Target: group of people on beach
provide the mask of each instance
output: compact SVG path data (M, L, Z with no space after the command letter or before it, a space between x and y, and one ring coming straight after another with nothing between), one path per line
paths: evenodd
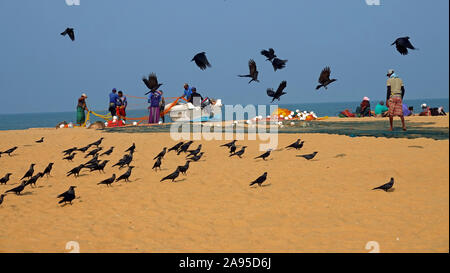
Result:
M111 114L112 117L116 116L120 119L125 119L126 117L126 109L127 105L128 105L126 96L124 96L123 92L118 90L118 93L115 87L109 95L109 109L108 109Z
M162 90L157 90L155 91L150 91L148 98L149 108L148 106L149 114L148 123L151 124L165 123L165 118L164 111L166 105ZM108 110L112 117L117 116L118 119L126 120L126 110L128 103L127 98L122 91L118 91L115 87L109 95L109 105ZM192 87L185 83L184 85L183 94L181 98L190 103L197 104L197 101L201 103L204 101L202 95L197 92L196 87ZM80 126L84 124L86 120L85 112L89 112L86 102L87 96L84 92L78 100L77 109L77 124Z
M406 131L406 126L404 117L414 115L413 111L413 107L408 107L403 101L405 90L403 80L397 75L393 69L389 69L387 75L387 83L386 102L380 101L375 107L373 112L371 109L370 99L365 96L360 104L353 113L347 110L341 112L340 116L347 117L368 117L372 116L379 117L389 117L390 123L390 130L393 131L393 118L396 116L400 117L403 130ZM161 122L165 122L165 101L162 90L156 90L149 93L148 98L149 108L148 106L149 113L148 124L157 124ZM122 91L118 91L114 88L109 95L109 111L112 117L117 116L119 119L126 120L127 99ZM184 85L183 94L180 98L195 105L201 106L204 101L202 95L198 93L195 87L191 87L186 82ZM82 125L85 121L85 111L89 111L86 104L87 95L83 93L78 100L77 111L77 124ZM447 115L442 107L436 108L431 108L424 103L421 105L422 111L418 115L423 116Z
M356 108L355 113L351 113L347 110L342 112L340 116L351 117L368 117L372 116L377 117L389 117L390 123L390 130L393 131L393 118L396 116L400 117L402 124L403 130L406 131L406 127L404 117L414 115L413 111L413 107L408 107L403 101L405 93L404 83L401 78L397 75L393 69L389 69L387 75L388 79L386 85L387 85L386 102L380 101L375 107L374 111L371 110L370 98L364 97L360 105ZM431 108L424 103L421 106L422 110L419 114L419 116L446 115L446 114L442 107L436 108Z

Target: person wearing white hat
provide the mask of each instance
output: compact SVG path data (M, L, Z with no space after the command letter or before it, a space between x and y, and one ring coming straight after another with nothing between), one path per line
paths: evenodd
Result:
M85 111L89 111L86 104L87 95L84 92L78 100L77 111L77 123L80 127L81 126L85 123Z
M402 124L403 130L406 131L406 127L403 112L403 99L405 91L402 79L399 78L393 69L389 69L387 75L388 78L387 83L387 87L386 104L389 109L390 131L394 130L393 129L393 120L394 116L399 116L401 120Z
M360 106L357 107L355 112L358 116L363 117L370 117L371 115L371 109L370 100L368 97L364 97L360 105Z
M431 116L431 114L430 107L426 105L428 104L424 103L421 105L422 111L423 112L419 113L419 116Z

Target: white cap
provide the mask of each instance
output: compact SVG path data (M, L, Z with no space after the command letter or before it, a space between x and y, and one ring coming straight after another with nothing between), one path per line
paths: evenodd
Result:
M420 106L423 108L426 108L427 106L428 105L424 103Z
M83 92L81 96L87 98L87 95L84 93Z
M388 71L388 75L395 73L394 72L394 70L393 69L389 69Z

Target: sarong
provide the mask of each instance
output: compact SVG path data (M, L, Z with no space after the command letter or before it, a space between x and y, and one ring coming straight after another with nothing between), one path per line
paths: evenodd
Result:
M389 116L393 117L394 116L403 116L403 112L402 99L399 97L391 97L389 100Z
M83 123L84 125L85 119L85 112L83 108L81 107L77 107L77 123L82 125Z
M159 123L160 117L160 110L159 106L155 107L150 107L149 110L150 110L149 117L149 124Z

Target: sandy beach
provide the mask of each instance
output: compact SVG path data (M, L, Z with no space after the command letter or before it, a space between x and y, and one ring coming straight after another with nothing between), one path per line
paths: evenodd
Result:
M185 156L170 152L163 160L162 171L152 171L153 159L163 148L177 144L167 133L112 133L77 128L79 129L34 129L14 131L0 131L0 151L15 146L20 148L10 157L4 154L0 157L0 178L7 172L14 173L7 185L0 185L0 193L19 185L19 181L32 163L36 164L36 172L43 170L50 161L55 163L51 177L39 180L36 188L27 187L21 197L9 193L0 207L0 252L66 252L66 242L78 241L81 252L341 252L369 252L365 247L370 240L378 242L381 252L449 252L449 140L359 137L353 138L340 135L316 134L279 134L278 148L267 161L253 159L262 153L258 148L259 141L241 140L237 144L249 146L243 158L228 157L228 149L219 146L227 141L195 141L191 149L202 143L205 156L201 161L193 163L186 176L180 176L175 183L159 181L185 162ZM66 172L87 160L79 151L73 162L62 161L62 151L74 146L82 147L100 138L105 138L101 146L106 150L115 145L113 154L100 158L111 160L105 169L106 174L84 170L79 178L66 177ZM129 183L119 182L110 187L96 184L114 174L119 175L127 170L110 167L118 161L134 141L137 146L133 164L135 168ZM71 186L75 184L77 197L72 205L60 206L56 197ZM407 121L434 122L434 126L448 127L448 117L411 117ZM391 177L395 178L394 191L388 192L370 190L387 182ZM249 187L249 183L267 171L268 179L263 187ZM282 149L300 137L306 142L301 151ZM308 161L295 155L311 153L315 151L320 152L315 160ZM33 141L45 136L45 142L39 145Z

